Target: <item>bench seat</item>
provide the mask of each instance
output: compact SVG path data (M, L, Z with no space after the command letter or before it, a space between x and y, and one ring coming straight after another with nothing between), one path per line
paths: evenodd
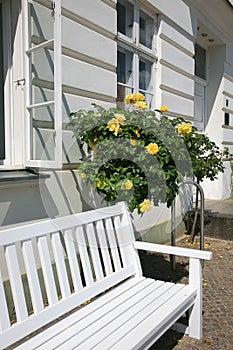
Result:
M152 344L181 316L188 310L193 303L196 295L196 290L186 285L169 283L141 277L141 278L134 277L129 279L115 288L109 291L99 298L89 303L60 321L16 348L17 350L21 350L25 349L30 350L36 349L41 350L64 349L68 350L75 349L85 350L90 349L120 349L142 349L147 348Z

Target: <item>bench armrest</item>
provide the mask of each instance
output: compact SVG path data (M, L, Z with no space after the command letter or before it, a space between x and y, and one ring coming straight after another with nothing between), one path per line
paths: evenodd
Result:
M212 258L212 252L193 249L187 248L183 248L172 246L163 245L159 244L145 242L137 241L135 242L134 243L134 247L138 250L145 250L153 252L168 254L187 257L196 259L200 259L211 260Z

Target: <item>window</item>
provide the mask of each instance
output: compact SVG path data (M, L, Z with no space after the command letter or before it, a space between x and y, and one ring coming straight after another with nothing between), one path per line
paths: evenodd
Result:
M195 80L194 103L194 120L195 124L199 129L203 129L204 127L204 123L206 112L206 89L207 85L206 76L206 49L196 43L195 46Z
M126 94L138 91L144 94L149 108L154 108L156 55L155 42L157 16L149 13L140 7L135 3L124 0L120 0L117 4L118 47L117 68L117 79L118 83L117 90L117 102L122 103Z
M24 20L25 46L25 76L26 84L25 88L26 106L26 165L31 166L48 167L61 167L62 161L62 112L61 114L62 102L61 73L61 0L49 1L44 4L37 0L24 0L24 11L25 15Z
M206 50L202 47L196 43L195 46L195 75L203 79L206 79Z
M61 94L61 43L60 16L61 4L60 0L53 1L29 0L0 0L0 44L1 48L0 61L0 169L22 169L26 167L61 167L62 152Z
M230 125L230 117L229 113L225 112L224 117L224 124L228 126Z

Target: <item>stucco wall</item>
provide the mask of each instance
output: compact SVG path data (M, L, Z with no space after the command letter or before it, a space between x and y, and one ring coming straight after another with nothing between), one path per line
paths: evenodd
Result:
M117 90L116 70L117 58L117 44L116 40L117 28L116 0L75 0L62 0L62 34L63 120L64 124L63 137L63 161L67 170L56 170L49 172L50 178L33 187L29 185L23 189L11 187L3 188L0 202L2 225L17 223L29 219L36 219L40 217L65 215L84 210L88 206L85 199L87 189L81 188L76 170L67 169L71 165L74 169L80 161L81 156L78 145L71 130L66 130L66 125L69 120L69 114L81 108L90 108L92 102L108 107L115 105ZM148 11L159 15L157 42L156 99L156 106L167 105L171 116L183 116L192 121L194 114L194 45L198 32L198 26L201 22L215 38L217 45L213 44L209 49L208 70L207 116L200 128L206 128L206 133L221 146L228 145L233 152L233 128L223 127L225 111L233 114L233 35L230 29L233 16L233 10L222 0L201 1L163 0L142 1ZM228 162L226 163L227 171L214 183L204 182L206 196L212 198L224 198L230 195L230 188L231 170ZM148 217L145 227L139 223L138 217L134 219L136 227L143 229L154 223L154 217L160 218L160 212L154 208ZM18 208L15 216L9 211L11 207ZM52 92L45 86L44 91L46 96ZM38 93L38 101L42 97L40 89Z

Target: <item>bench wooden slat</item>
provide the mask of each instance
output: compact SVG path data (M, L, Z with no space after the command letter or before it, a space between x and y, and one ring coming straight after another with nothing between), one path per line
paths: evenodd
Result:
M53 248L53 252L55 260L57 273L58 275L59 283L61 291L62 297L64 298L68 297L71 293L69 283L68 277L65 264L63 248L62 245L59 231L55 233L51 234L51 240Z
M74 287L75 292L77 292L83 288L78 260L77 253L75 247L73 234L73 230L69 229L68 230L64 230L64 238L65 244L67 251L67 253L69 264L71 271L72 279Z
M86 284L86 286L89 286L93 284L95 282L94 281L91 264L90 265L90 260L87 249L88 245L88 244L86 241L84 234L83 227L79 226L81 227L77 227L76 232L76 239L79 251L83 271Z
M134 247L140 250L140 249L153 252L165 254L170 254L192 258L199 259L204 259L208 260L212 259L212 253L213 252L194 249L178 247L174 246L164 245L146 242L136 241L134 243Z
M106 275L108 275L112 274L113 271L110 258L109 251L108 251L109 249L106 237L104 225L102 220L100 220L96 222L96 227L98 238L100 244L100 248L102 256Z
M117 241L116 243L115 231L113 227L112 219L111 218L107 218L105 221L106 228L106 232L112 255L113 262L114 268L115 271L119 271L121 269L121 265L118 247Z
M102 219L110 218L114 215L118 215L124 211L126 207L122 202L118 204L110 207L102 208L96 210L92 210L91 217L89 212L84 212L63 217L59 217L54 219L42 220L39 222L29 224L1 230L0 241L0 245L8 245L12 243L12 242L16 242L19 238L23 240L31 239L32 238L46 235L49 231L51 233L57 231L84 225Z
M135 265L137 268L137 273L142 274L142 272L140 262L135 252L134 248L132 244L135 240L135 239L132 226L130 219L129 214L126 210L122 215L117 215L117 216L113 218L113 221L116 233L119 249L121 254L121 258L123 266L127 266L131 261L135 261Z
M45 283L45 287L49 305L53 305L57 303L58 299L58 297L55 282L53 273L52 268L47 239L46 235L38 238L38 243L37 243L43 275Z
M10 327L10 321L8 311L5 294L2 277L1 270L0 273L0 311L1 309L0 316L0 331L4 331L6 329Z
M92 222L86 226L87 235L89 246L90 251L92 259L94 271L95 271L95 276L97 281L98 281L104 278L103 269L100 259L99 250L98 243L97 243L95 230Z
M31 241L24 241L22 244L22 250L24 258L25 267L26 269L31 298L34 312L38 313L44 309L44 305L42 296L41 289L38 276L36 264L33 250L32 243Z
M12 294L13 297L16 314L17 321L20 322L24 320L28 317L28 313L26 303L23 287L20 271L18 259L15 245L10 245L5 248L5 254L7 265Z

